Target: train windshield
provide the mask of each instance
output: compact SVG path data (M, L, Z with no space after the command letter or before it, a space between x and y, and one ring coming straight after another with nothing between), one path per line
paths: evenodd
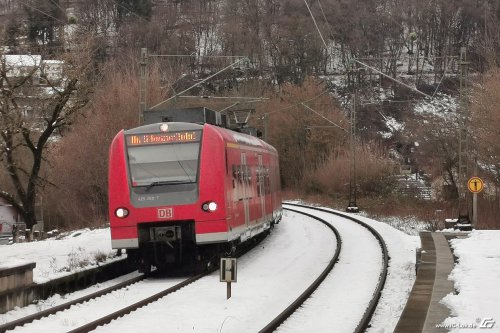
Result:
M200 141L196 142L183 142L152 144L134 146L128 145L128 155L132 184L134 187L147 185L148 189L156 185L185 184L193 183L197 182L199 153L200 149Z

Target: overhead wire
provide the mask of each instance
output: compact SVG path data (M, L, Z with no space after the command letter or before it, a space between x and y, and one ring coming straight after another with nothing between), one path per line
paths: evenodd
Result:
M360 61L356 58L352 59L357 63L389 79L425 97L432 99L434 98L434 95L429 95L403 82L396 79L391 76L386 74L379 70L364 63ZM314 24L327 51L328 53L329 51L328 47L318 26L309 5L306 0L304 0Z
M307 4L307 0L304 0L305 3L313 21L316 28L324 45L327 52L328 54L329 52L329 50L327 45L319 28L312 12L308 3Z
M306 103L312 101L329 92L329 89L326 89L317 95L307 100L303 101L297 103L287 107L266 113L264 114L267 115L268 115L284 111L291 109L295 107L301 106L301 104Z
M64 12L65 12L65 9L64 8L59 5L61 4L56 3L55 0L50 0L50 2L51 2L60 9Z
M344 131L345 132L349 132L345 128L337 124L324 116L315 110L304 103L301 103L302 106L313 112L325 120L333 125L333 126L338 128Z

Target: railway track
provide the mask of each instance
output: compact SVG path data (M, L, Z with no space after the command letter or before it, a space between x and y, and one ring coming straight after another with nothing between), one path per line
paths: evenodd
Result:
M362 317L356 327L354 332L365 332L369 327L370 321L375 311L383 289L386 279L388 270L389 258L387 247L382 237L374 228L367 224L352 216L326 209L296 204L288 204L287 202L286 206L298 208L299 209L284 208L290 211L308 216L317 220L325 224L334 231L338 240L337 250L334 258L316 281L295 301L259 332L264 333L272 332L278 329L302 304L308 300L311 295L321 284L321 283L333 268L338 259L339 253L341 249L341 240L339 231L324 219L319 217L315 214L307 213L302 210L305 209L335 215L350 220L367 229L376 239L380 247L382 258L382 267L378 278L378 282L366 309Z
M286 331L286 324L291 320L299 313L304 310L303 304L311 301L311 295L323 284L327 284L329 278L340 274L336 274L338 263L342 261L342 250L345 244L350 242L348 238L342 239L342 234L329 220L332 214L340 215L343 218L349 219L370 231L369 233L365 231L366 234L372 234L379 242L382 254L382 269L380 269L379 278L376 287L372 293L372 297L364 311L363 315L357 324L355 332L363 332L369 327L369 323L377 305L380 294L385 282L385 277L387 273L388 259L387 250L382 238L374 229L370 227L350 216L324 209L309 207L298 205L286 204L284 208L290 212L297 214L302 214L321 222L332 231L337 240L335 246L331 242L331 246L327 253L332 253L329 257L326 252L323 261L327 267L315 278L313 277L310 281L315 280L309 287L305 286L305 291L295 300L284 310L274 319L269 320L272 316L267 317L268 324L266 324L266 320L259 322L255 328L255 331L259 331L259 327L265 326L259 332L271 332L276 330L281 331L284 326ZM211 272L207 272L194 277L173 283L168 287L152 296L143 298L128 306L124 306L116 311L109 310L110 313L106 315L100 314L104 317L93 320L86 320L87 324L77 327L74 322L68 324L63 332L89 332L118 318L124 316L129 320L135 320L136 315L126 315L171 293L193 282ZM49 309L37 315L37 318L25 318L0 326L0 333L18 327L20 332L26 331L21 326L23 319L26 323L35 320L44 315L49 315ZM80 300L80 303L76 301L66 303L64 307L70 307L75 304L79 304L86 300ZM36 324L36 331L43 330L44 326L38 323L33 323ZM128 287L131 289L123 292L128 294L133 293L132 288ZM361 316L354 318L353 327ZM85 298L90 299L100 296L94 296L90 295ZM191 291L192 295L199 288L196 288ZM335 302L336 298L332 298L332 302ZM224 324L223 322L221 325L221 331ZM99 315L95 314L94 318ZM100 293L104 293L103 289ZM362 312L363 308L359 310ZM205 284L213 285L210 283Z
M111 295L113 293L123 289L125 293L134 293L143 294L142 288L131 288L131 286L139 282L145 283L146 275L141 275L126 280L117 284L65 303L50 308L12 321L4 324L0 325L0 333L3 333L15 329L19 329L23 331L25 325L31 325L34 321L47 319L50 316L69 309L74 306L81 306L87 302ZM122 307L110 313L71 330L64 330L64 332L73 333L84 333L92 331L100 326L105 325L138 309L153 303L166 296L173 293L198 280L214 272L218 267L212 266L200 274L183 279L171 285L173 281L167 280L168 287L157 292L149 296L141 298L132 304ZM266 237L262 236L255 239L238 249L235 256L238 257L246 253L259 243ZM34 331L40 331L38 327L43 325L37 324ZM157 279L159 283L162 283L161 279ZM33 331L29 327L27 331ZM80 308L75 311L82 311Z
M146 330L153 332L161 332L160 326L168 331L237 332L258 332L273 317L306 289L313 291L315 286L308 287L316 279L315 285L320 283L322 278L328 275L328 270L322 273L326 266L333 267L341 250L336 250L337 243L335 235L327 225L313 222L308 218L306 222L295 218L289 222L280 223L269 239L238 263L238 282L234 286L233 298L222 301L220 292L223 288L217 286L219 278L213 274L191 287L165 300L145 309L138 310L135 314L113 322L98 329L99 332L115 332L139 327L140 323L146 323ZM294 235L301 235L304 240L315 240L314 246L310 248L302 248L292 245L290 241ZM296 261L300 258L307 257L310 265L307 269ZM157 318L157 326L151 327L148 323ZM282 280L276 276L287 278L293 276L292 281ZM272 292L279 296L277 302ZM286 312L294 312L291 306ZM300 306L300 301L296 301L296 306ZM319 258L320 262L313 261ZM301 276L300 280L295 276Z
M65 303L13 321L0 325L0 331L1 333L21 327L21 331L25 328L29 331L30 329L22 326L29 326L33 321L46 319L50 316L69 309L74 306L81 307L84 303L106 297L111 297L112 293L120 292L121 289L125 292L145 293L142 289L150 289L139 286L132 286L140 281L143 284L147 284L144 275L140 275L104 289ZM129 313L139 308L155 301L191 283L212 272L214 269L203 273L183 280L168 288L155 293L134 303L88 323L73 330L70 332L88 332L101 325L108 323L112 320ZM76 311L85 311L81 308ZM39 322L35 325L40 326Z
M335 235L337 242L335 251L329 263L314 282L291 304L274 319L261 330L260 333L264 333L273 332L305 302L320 285L326 277L332 270L339 257L342 246L342 241L338 230L326 221L312 214L302 212L292 209L287 209L287 210L310 217L326 225Z
M113 292L114 291L125 288L144 279L146 277L143 275L128 279L117 284L76 299L67 302L38 312L0 325L0 333L3 333L7 331L15 328L49 316L65 310L70 308L71 306L84 303L91 300Z
M103 317L97 319L84 325L70 331L68 333L84 333L92 331L98 327L109 323L113 320L117 319L134 311L142 307L150 304L157 301L165 296L175 292L188 285L213 272L217 268L212 268L204 272L195 276L189 278L169 288L159 292L151 296L141 300L133 304L123 308Z

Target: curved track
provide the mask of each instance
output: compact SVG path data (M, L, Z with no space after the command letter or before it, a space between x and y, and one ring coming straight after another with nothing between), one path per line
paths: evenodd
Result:
M124 318L98 328L98 332L111 333L123 331L174 332L258 332L286 308L318 278L330 261L335 262L332 258L336 250L337 241L335 235L326 225L306 216L286 211L282 222L275 227L269 238L238 262L238 282L233 284L232 297L226 300L226 284L220 284L218 274L212 274L179 292L145 308L140 309ZM290 240L299 238L299 243Z
M308 206L296 204L284 203L284 204L301 210L296 210L288 208L285 209L311 217L321 221L330 227L336 229L331 224L313 214L307 213L303 211L304 208L310 210L329 214L339 216L345 219L351 220L369 231L377 241L380 247L382 260L382 266L375 289L363 315L356 327L355 332L363 332L369 327L370 321L374 313L381 295L382 290L385 284L388 270L389 258L387 247L382 237L374 228L350 215L343 214L332 210ZM303 304L320 284L328 273L323 273L321 277L317 279L320 282L315 281L314 286L312 285L291 305L260 332L271 332L275 330L296 310ZM340 244L340 234L336 231L337 238ZM329 269L333 269L333 265ZM336 300L332 300L334 303Z
M349 252L347 244L345 250L341 250L345 244L359 243L357 236L346 235L343 242L340 235L344 236L343 232L339 232L341 225L351 225L351 229L364 230L364 239L370 238L370 248L373 255L378 257L376 267L381 263L383 268L375 269L370 281L373 281L364 293L363 305L359 306L359 313L350 320L351 328L344 331L353 331L354 326L356 326L355 332L364 332L369 326L370 320L375 310L386 279L389 258L385 244L378 232L368 225L358 220L354 217L327 209L318 208L286 203L283 207L289 211L307 216L321 222L335 234L336 240L336 249L332 244L330 257L326 252L324 258L326 267L306 290L283 311L275 318L266 325L266 321L262 321L257 324L256 331L260 325L265 327L259 332L270 332L283 329L286 331L289 327L293 328L294 320L298 316L304 315L310 307L313 311L312 302L324 293L321 288L331 282L331 278L342 276L347 279L348 286L337 282L336 286L342 289L350 289L349 283L350 275L346 274L340 274L342 266L336 265L337 262L345 264L342 259ZM201 278L210 272L205 273L182 281L169 281L169 285L156 294L136 299L135 303L129 306L123 305L119 310L104 316L87 324L72 330L69 332L88 332L155 301ZM105 290L99 292L101 295L92 295L73 301L43 312L30 319L25 318L0 326L0 332L17 327L24 332L23 322L30 322L59 309L68 308L77 303L79 304L93 298L101 296ZM358 224L340 222L338 231L330 220L333 215L337 215L357 223ZM332 304L340 302L345 302L349 300L334 296L331 300ZM351 253L350 260L354 266L355 260L358 270L361 263L357 263L357 258ZM311 295L319 288L318 292L311 299ZM376 254L377 248L381 249L381 254ZM134 293L131 286L127 293ZM37 323L37 329L44 326ZM378 282L374 281L378 274ZM140 280L142 276L134 278ZM69 326L76 327L74 324Z
M338 259L342 245L342 241L339 233L336 228L331 225L326 221L314 215L302 212L292 209L287 209L287 210L310 217L326 225L334 233L337 240L336 249L328 265L322 272L306 290L290 305L259 332L262 333L272 332L275 330L307 300L311 295L320 285L333 268Z

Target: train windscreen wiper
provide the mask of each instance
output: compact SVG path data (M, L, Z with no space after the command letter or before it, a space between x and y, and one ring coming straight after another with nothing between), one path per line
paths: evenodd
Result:
M178 180L174 180L172 181L156 181L151 183L146 187L145 192L147 192L153 187L161 185L184 184L188 184L195 183L192 181Z

